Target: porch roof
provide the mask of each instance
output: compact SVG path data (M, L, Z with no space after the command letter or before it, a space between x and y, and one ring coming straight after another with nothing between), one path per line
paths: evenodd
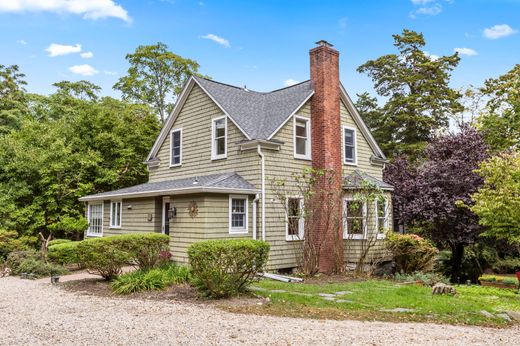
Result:
M363 187L363 181L367 181L368 183L373 184L383 190L393 191L395 187L383 181L371 176L364 172L358 170L354 170L351 174L347 175L343 180L343 187L346 189L357 189Z
M166 195L175 195L207 192L211 193L255 194L260 192L256 187L235 172L220 173L202 176L195 176L179 179L148 183L146 183L130 187L112 191L90 195L79 198L80 201L87 201L102 200L114 198L127 198L148 197Z

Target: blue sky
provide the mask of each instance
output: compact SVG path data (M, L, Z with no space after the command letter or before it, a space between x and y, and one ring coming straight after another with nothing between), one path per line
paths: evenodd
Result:
M340 70L341 80L351 95L365 91L373 92L372 83L367 77L356 72L358 65L382 55L395 52L391 35L400 32L405 28L423 32L427 42L426 51L433 56L452 54L455 48L462 49L461 61L452 78L452 86L480 85L486 78L502 75L520 61L520 0L472 0L312 1L301 0L297 1L136 0L0 0L0 65L18 64L27 77L29 91L47 94L53 91L52 82L86 79L103 87L103 95L118 95L111 87L128 69L124 56L141 44L166 43L173 52L198 61L201 66L200 72L220 81L262 91L277 89L291 82L309 79L308 50L320 39L327 39L340 51Z

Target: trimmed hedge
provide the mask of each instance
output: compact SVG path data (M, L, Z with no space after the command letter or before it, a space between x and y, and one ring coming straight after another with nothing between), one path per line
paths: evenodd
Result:
M193 280L193 284L198 288L200 292L209 297L218 298L233 296L245 291L254 278L257 272L262 272L267 261L270 247L268 243L261 241L249 239L229 239L227 240L211 240L198 242L191 245L188 249L189 262L191 266Z
M169 236L164 234L156 233L135 233L133 234L126 234L112 237L116 246L120 247L120 249L129 253L132 259L139 268L140 269L151 269L161 264L161 254L169 250Z
M72 242L72 240L66 239L54 239L50 241L49 240L48 247L55 245L66 243Z
M68 242L62 242L48 247L48 257L52 262L57 263L63 265L79 264L80 262L78 256L77 248L80 242L66 241Z
M432 271L438 250L431 242L415 234L406 234L388 233L385 243L387 249L391 251L394 260L396 264L396 268L397 272L408 274L411 274L415 272L425 272Z

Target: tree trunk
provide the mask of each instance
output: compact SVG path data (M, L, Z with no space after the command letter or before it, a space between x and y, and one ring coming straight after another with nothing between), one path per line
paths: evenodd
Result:
M464 253L464 246L458 243L451 246L452 250L451 262L452 268L452 274L451 279L452 283L460 283L460 279L462 262Z

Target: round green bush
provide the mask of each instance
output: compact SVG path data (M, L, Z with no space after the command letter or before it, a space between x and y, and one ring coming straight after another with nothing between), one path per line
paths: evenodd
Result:
M396 266L397 272L409 274L416 272L427 272L432 270L435 262L435 258L438 253L438 249L429 241L415 234L406 234L390 233L387 237L385 243L387 249L392 253Z
M124 251L128 252L135 264L141 269L151 269L161 264L161 253L169 250L169 236L161 233L134 233L132 234L119 235L109 238L113 238L114 244Z
M114 241L113 237L108 237L104 238L91 238L81 241L77 246L77 255L80 263L85 266L88 270L101 276L107 280L111 280L118 276L122 272L122 267L130 262L131 257L129 253L121 249Z
M72 242L72 240L66 239L54 239L50 241L49 241L48 245L49 247L55 245L66 243Z
M79 264L80 262L78 257L77 248L80 242L67 241L50 246L49 245L47 257L53 262L58 264L63 265Z
M231 239L227 240L211 240L198 242L191 245L188 249L189 262L191 267L192 273L193 283L204 295L215 298L219 298L233 296L245 291L258 272L262 272L267 261L270 247L266 242L248 239Z

